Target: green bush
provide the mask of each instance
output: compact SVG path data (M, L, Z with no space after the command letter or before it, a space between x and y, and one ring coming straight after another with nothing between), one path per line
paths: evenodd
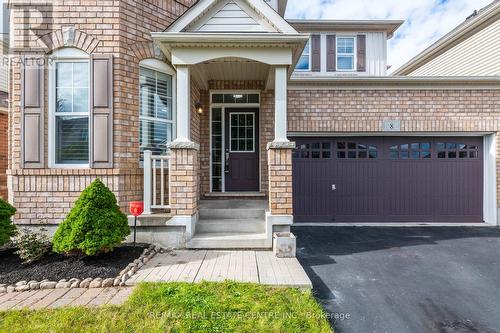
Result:
M11 217L15 214L16 210L14 207L0 198L0 246L6 244L14 234L16 229L11 220Z
M95 255L111 251L117 246L121 244L130 233L127 216L120 211L114 194L97 178L93 183L82 192L74 207L63 222L58 228L53 239L53 250L58 253Z

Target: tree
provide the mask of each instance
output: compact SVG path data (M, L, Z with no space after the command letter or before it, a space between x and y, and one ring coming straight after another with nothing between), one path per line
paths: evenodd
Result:
M0 246L6 244L15 233L16 228L12 222L11 217L15 214L16 210L14 207L0 198Z

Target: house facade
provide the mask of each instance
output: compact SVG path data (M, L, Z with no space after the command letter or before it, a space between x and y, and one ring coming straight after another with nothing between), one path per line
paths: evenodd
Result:
M387 43L402 21L332 21L284 20L286 1L240 0L160 1L113 1L77 0L70 3L52 1L46 6L11 4L12 47L8 185L10 201L17 207L16 224L54 226L62 221L82 190L95 178L101 178L116 195L121 208L126 212L129 201L144 201L146 211L140 222L142 238L178 247L271 247L273 231L288 231L293 222L338 223L390 222L443 223L497 223L497 139L500 92L498 78L484 77L452 78L387 76Z

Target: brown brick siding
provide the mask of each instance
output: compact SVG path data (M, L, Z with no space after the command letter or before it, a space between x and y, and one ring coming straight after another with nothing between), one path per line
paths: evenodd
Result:
M172 215L181 215L190 216L196 213L198 205L199 193L199 175L198 154L198 150L194 149L171 149L170 175L171 189L170 199L171 211Z
M269 205L272 215L293 215L292 184L292 149L268 149L269 167Z
M45 54L62 47L62 26L73 26L76 30L74 46L95 54L114 54L114 159L114 170L28 170L20 171L20 65L15 61L11 69L11 98L13 113L9 131L12 143L9 147L12 191L15 207L22 206L15 218L17 223L37 223L41 218L47 223L56 223L60 222L74 200L86 184L97 177L106 177L105 181L114 191L124 212L130 200L142 200L142 170L139 165L139 147L138 136L139 126L138 99L139 61L149 58L162 58L155 52L150 35L150 31L163 31L179 16L193 4L196 0L109 0L105 1L91 0L56 0L50 2L52 6L42 6L29 3L30 10L40 10L47 19L44 23L38 19L30 21L34 34L28 34L24 27L20 9L15 9L11 16L14 27L14 34L12 38L16 47L38 48L42 45L36 36L44 36L41 40L48 45L48 49L37 51ZM45 111L45 165L48 161L48 107ZM64 202L56 202L49 204L46 199L59 196L64 198ZM32 172L48 172L50 176L43 174L27 177ZM24 41L26 35L30 35L28 45ZM45 188L45 184L53 184L51 190ZM81 186L72 186L70 182L75 182ZM48 102L48 95L46 90L46 106ZM29 180L29 188L25 187Z
M0 110L0 198L7 200L7 178L6 171L8 167L8 113Z

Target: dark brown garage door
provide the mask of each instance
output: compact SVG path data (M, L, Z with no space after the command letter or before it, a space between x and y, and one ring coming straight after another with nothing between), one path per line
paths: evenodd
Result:
M477 222L483 222L483 139L478 137L339 137L337 138L296 138L297 148L293 154L293 182L294 218L296 222Z

